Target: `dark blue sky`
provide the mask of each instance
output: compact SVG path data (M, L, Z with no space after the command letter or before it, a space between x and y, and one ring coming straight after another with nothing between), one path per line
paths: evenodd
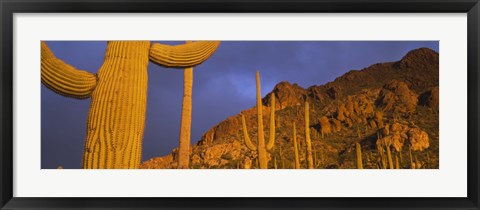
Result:
M324 41L223 41L215 54L202 64L194 68L192 128L192 143L198 141L207 130L229 116L236 114L255 105L255 71L260 70L262 86L262 96L271 91L278 82L286 80L292 83L296 83L305 88L314 85L324 84L353 69L358 70L376 63L395 61L399 60L410 50L422 47L428 47L439 52L439 43L435 41ZM90 99L80 100L64 97L56 94L42 85L41 90L41 158L42 168L56 168L61 165L65 168L80 168L86 131L86 120L89 109ZM170 153L178 144L179 129L183 91L183 71L179 69L167 69L150 62L148 72L149 77L148 88L146 125L143 142L143 161ZM49 41L48 45L57 57L79 69L96 73L102 64L106 47L106 41ZM163 42L162 43L176 44L184 42Z

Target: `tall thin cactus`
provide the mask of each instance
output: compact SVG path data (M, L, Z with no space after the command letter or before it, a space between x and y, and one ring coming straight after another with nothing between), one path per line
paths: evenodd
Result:
M312 148L310 136L310 132L309 115L309 104L307 101L305 104L305 136L307 148L307 163L308 169L313 169L314 167L312 155Z
M398 154L396 154L395 157L395 167L396 169L400 169L399 158L398 159Z
M190 148L191 128L192 101L193 72L193 67L189 67L184 69L184 83L183 87L184 91L183 97L181 118L180 133L179 138L178 159L177 168L181 169L185 169L189 167ZM190 41L185 42L190 44Z
M259 72L257 70L256 75L256 92L257 112L257 116L258 128L257 137L258 141L257 143L257 147L251 142L246 125L245 118L242 113L242 125L245 142L246 145L250 150L258 152L259 166L262 169L267 169L268 165L267 150L271 150L273 148L275 141L275 94L273 93L271 94L270 107L270 123L269 140L267 145L265 145L264 133L263 118L263 107L261 99L261 95L260 80Z
M104 62L96 75L85 71L79 70L57 58L50 50L45 42L41 42L41 79L43 84L60 95L79 99L92 98L87 123L87 132L84 149L82 167L87 169L110 168L138 168L140 164L142 151L142 141L145 123L148 78L147 69L149 61L168 67L188 68L200 64L211 56L217 49L219 42L196 42L174 46L170 46L156 43L152 44L148 41L110 41L107 45Z
M295 162L295 169L300 169L299 152L298 147L299 147L297 142L296 127L295 122L293 122L293 140L294 146Z
M277 163L277 159L275 155L274 157L274 169L278 169Z
M415 169L416 168L415 165L414 160L413 162L412 150L410 145L409 148L409 152L410 166L411 169Z
M391 151L390 146L387 145L386 147L388 160L389 166L390 169L394 169L394 167Z
M362 154L361 147L359 143L356 143L356 148L357 164L357 168L359 169L363 169Z

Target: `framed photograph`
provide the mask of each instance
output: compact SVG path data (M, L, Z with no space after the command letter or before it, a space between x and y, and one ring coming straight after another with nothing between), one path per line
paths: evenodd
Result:
M67 209L74 208L97 209L109 208L146 209L270 209L277 208L300 209L362 209L381 208L404 209L479 209L478 136L479 0L458 1L446 0L400 2L396 1L254 1L105 1L40 1L1 1L1 122L0 209Z

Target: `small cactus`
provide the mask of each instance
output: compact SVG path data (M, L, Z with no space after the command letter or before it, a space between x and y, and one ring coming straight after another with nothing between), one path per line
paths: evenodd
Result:
M278 169L277 164L277 159L275 155L274 157L274 169Z
M394 166L391 152L390 147L391 146L386 146L388 161L390 169L394 169Z
M415 169L415 164L413 160L412 151L411 146L409 146L409 151L410 165L411 169Z
M422 168L422 162L417 159L417 156L415 156L414 160L415 158L415 168L418 169Z
M293 137L294 145L295 161L295 169L300 169L299 153L296 135L296 129L295 122L293 122Z
M305 104L305 136L307 148L307 161L308 169L312 169L314 168L313 166L312 149L310 135L309 115L309 104L307 101Z
M361 145L358 143L356 143L356 147L357 163L357 168L359 169L363 169L362 156Z
M396 169L400 169L400 167L398 155L395 155L395 167Z

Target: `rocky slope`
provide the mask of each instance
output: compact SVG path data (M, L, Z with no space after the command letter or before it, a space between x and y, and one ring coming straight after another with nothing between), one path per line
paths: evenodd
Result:
M361 143L363 168L381 168L390 167L386 157L386 146L392 148L390 157L393 162L398 162L398 168L438 168L439 126L439 66L438 53L427 48L420 48L409 52L400 61L376 64L361 70L353 70L324 85L312 86L306 89L286 81L278 83L272 91L262 99L266 140L269 134L269 126L270 94L275 93L276 103L275 109L276 139L274 148L269 153L269 168L294 168L293 123L296 123L297 139L299 143L299 157L302 168L306 168L304 105L307 100L310 104L310 127L315 168L356 168L355 143ZM256 152L250 150L245 146L242 130L241 114L244 115L251 139L255 142L257 134L256 106L233 116L229 117L206 132L200 141L193 145L191 155L191 168L258 168ZM151 159L142 164L142 168L176 168L176 149L170 155Z

